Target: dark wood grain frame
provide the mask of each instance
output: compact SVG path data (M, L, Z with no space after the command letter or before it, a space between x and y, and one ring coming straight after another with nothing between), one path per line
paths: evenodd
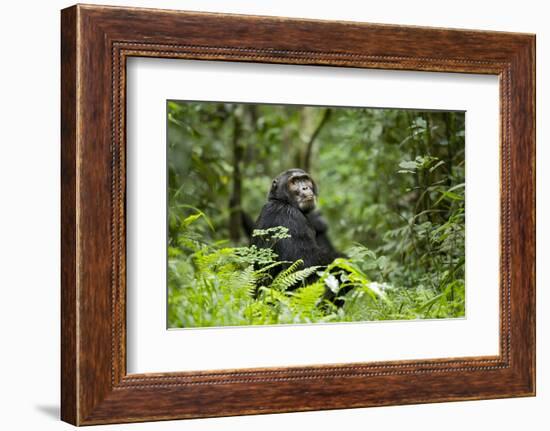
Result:
M61 416L64 421L77 425L329 409L525 396L535 395L535 35L276 18L78 5L62 11L61 43L62 211L62 235ZM498 356L235 370L144 374L127 374L126 370L125 153L126 60L130 56L309 65L325 65L360 68L493 74L500 77L500 210L500 284L500 347Z

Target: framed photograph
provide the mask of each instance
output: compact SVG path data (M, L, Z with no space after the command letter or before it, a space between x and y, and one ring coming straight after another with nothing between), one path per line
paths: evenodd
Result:
M62 185L62 420L83 425L528 396L535 395L535 35L98 6L78 5L62 10Z

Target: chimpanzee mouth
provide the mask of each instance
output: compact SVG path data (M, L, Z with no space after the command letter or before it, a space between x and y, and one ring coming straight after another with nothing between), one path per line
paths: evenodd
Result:
M302 210L310 210L314 208L315 206L315 198L313 197L306 197L308 198L304 198L299 204L299 208Z

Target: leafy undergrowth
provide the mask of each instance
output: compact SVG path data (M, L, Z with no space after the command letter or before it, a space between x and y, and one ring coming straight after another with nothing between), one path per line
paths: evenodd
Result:
M464 317L464 279L457 271L445 271L415 276L414 285L406 284L411 274L400 275L386 256L378 255L360 244L346 250L347 259L339 258L327 267L300 268L300 261L291 263L275 277L269 277L270 269L280 265L271 249L259 249L255 247L225 247L223 242L209 244L192 226L200 219L208 220L204 213L199 212L179 221L177 241L168 247L168 319L170 328L289 324L391 320ZM343 306L337 307L325 298L328 289L343 301ZM285 228L279 227L268 233L277 240L286 237ZM319 276L315 282L306 283L315 274ZM463 271L463 261L456 267ZM344 296L338 292L347 292Z

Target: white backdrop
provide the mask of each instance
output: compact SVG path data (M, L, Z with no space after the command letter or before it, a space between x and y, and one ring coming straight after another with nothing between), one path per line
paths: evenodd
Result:
M2 205L0 228L0 267L2 343L0 392L3 406L0 427L11 430L25 429L58 430L72 428L58 421L59 397L59 42L59 9L72 4L66 1L52 0L47 2L10 2L3 5L0 21L3 53L0 84L1 104L0 170ZM114 1L102 0L101 3L165 8L364 21L386 23L529 32L537 32L538 202L538 320L538 397L530 398L273 415L98 427L94 429L201 430L272 430L302 428L330 430L344 426L349 429L374 428L420 430L461 430L483 428L503 430L545 430L550 422L549 326L550 321L543 311L550 309L550 299L544 288L550 281L548 268L550 232L543 220L550 218L550 172L545 168L550 162L549 138L550 126L542 120L550 117L549 67L550 33L544 2L529 0L521 2L464 0L443 4L439 1L415 1L359 2L355 0L341 0L337 2L299 2L292 0L241 1L237 0L148 0Z
M342 68L212 62L166 59L136 58L128 60L127 94L127 164L128 186L127 201L128 373L360 362L470 356L498 355L499 308L499 225L494 221L499 219L499 77L486 75L368 70ZM392 322L363 322L317 325L283 325L256 327L166 329L166 99L284 103L342 106L362 106L466 111L466 318Z

